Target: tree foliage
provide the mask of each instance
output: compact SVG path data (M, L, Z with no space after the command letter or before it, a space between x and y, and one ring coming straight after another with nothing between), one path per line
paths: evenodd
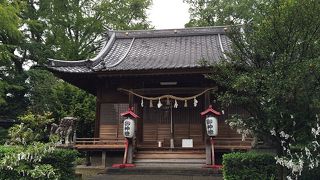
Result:
M304 166L315 167L319 158L319 137L316 132L319 121L320 106L320 37L319 33L320 29L319 15L320 1L310 0L275 0L270 2L259 14L264 15L242 26L232 26L228 28L228 34L233 44L233 51L228 54L229 58L214 66L213 72L210 77L225 91L218 97L224 106L237 105L246 109L250 113L249 117L235 116L228 121L233 125L251 132L265 141L272 140L273 146L277 148L278 163L292 170L293 175L298 175ZM251 6L252 12L256 6ZM233 17L230 13L228 17Z
M53 0L45 0L43 1L39 1L39 12L46 20L47 31L45 34L46 39L46 44L49 45L54 52L51 57L69 60L76 60L85 59L91 56L93 52L95 52L101 42L103 34L106 28L113 29L119 29L123 30L128 29L145 29L150 27L146 19L146 10L150 5L150 0L121 0L113 1L105 0L101 1L89 0L69 0L65 1Z
M29 111L35 113L40 113L51 112L53 117L57 120L64 118L63 117L69 116L78 117L77 128L77 137L89 137L93 136L93 122L95 118L95 97L88 93L61 80L57 80L53 75L45 70L37 69L33 69L28 71L29 79L30 82L28 84L30 90L29 92L30 100Z
M58 119L64 116L79 116L81 129L91 125L94 119L95 103L94 97L56 78L50 73L40 68L28 70L30 66L36 65L41 67L45 63L47 58L52 58L70 60L76 60L91 58L105 38L103 32L109 29L140 29L150 28L149 24L146 20L146 9L150 6L151 0L131 0L127 1L109 0L98 1L92 0L69 0L65 1L51 0L43 0L39 1L33 0L22 1L18 0L11 1L5 0L0 0L0 66L1 70L0 75L0 118L16 118L27 111L31 111L35 114L42 114L49 111L53 113L53 118ZM93 132L87 131L90 135Z
M4 114L10 117L14 116L20 113L24 110L25 104L26 102L22 100L25 92L25 88L22 80L25 75L18 73L20 69L15 67L16 60L13 61L14 51L19 45L23 36L23 35L19 29L21 23L21 19L19 18L18 14L22 8L16 3L10 3L6 1L0 1L0 59L0 107L1 111L0 116ZM20 102L17 105L16 102ZM12 75L15 74L15 77Z
M270 0L211 0L183 0L190 5L189 11L191 16L189 22L185 25L188 27L214 26L223 25L241 24L252 20L261 18L265 15L263 10L270 5Z
M55 117L61 118L67 116L72 116L78 118L77 125L77 137L93 137L93 131L95 116L95 106L96 104L94 96L87 93L69 84L62 82L60 82L53 87L53 95L54 101L52 104L52 111Z
M76 156L64 152L51 155L55 152L54 144L48 138L48 125L53 122L53 118L57 120L65 116L74 116L79 118L78 127L78 135L91 136L93 132L87 129L93 125L95 113L95 98L87 93L56 78L50 73L42 68L30 68L35 65L43 68L47 58L53 58L71 60L88 59L95 53L104 37L103 32L108 28L127 29L148 28L149 24L146 20L146 10L150 4L150 0L131 0L127 1L109 0L98 1L92 0L68 0L64 1L52 0L0 0L0 106L0 118L19 118L22 123L13 127L9 131L7 145L0 148L0 179L51 179L72 178L70 173L74 173L72 163ZM44 157L51 154L48 158L43 162Z
M105 26L109 29L128 30L138 30L152 28L147 20L146 8L147 10L151 4L152 0L121 0L113 1L115 0L111 1L103 1L101 4L101 8L99 9L103 12L102 15L104 18L104 22ZM107 13L104 12L109 12Z
M46 39L46 44L50 45L52 51L51 58L59 58L69 60L78 60L87 58L95 51L98 46L97 41L100 39L104 29L101 16L102 12L97 10L99 6L98 1L72 0L63 1L55 0L45 0L39 2L39 11L46 20L47 31L45 35Z
M14 48L15 44L14 40L18 41L21 37L22 35L18 28L19 26L20 20L17 14L18 11L19 13L19 7L15 5L13 5L5 1L0 2L0 28L1 26L0 32L1 36L0 37L0 58L2 63L4 63L3 61L7 60L11 57L10 56L9 48L13 46ZM2 67L5 64L1 64Z

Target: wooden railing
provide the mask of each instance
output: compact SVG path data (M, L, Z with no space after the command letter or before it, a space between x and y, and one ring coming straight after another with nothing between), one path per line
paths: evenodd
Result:
M251 144L253 140L253 138L246 138L243 142L241 138L222 137L217 137L215 138L214 139L214 145L216 149L234 150L244 150L251 149Z
M79 149L123 149L124 147L124 139L122 138L107 138L109 139L101 138L76 138L75 147Z
M79 144L79 145L90 144L124 144L124 140L123 138L119 139L121 138L107 138L109 139L101 138L76 138L76 145Z
M101 138L76 138L75 147L81 149L123 149L124 147L125 140L122 138L107 138L109 139ZM216 149L227 150L244 150L251 149L252 138L246 138L246 140L242 142L241 138L221 137L215 137L214 140L214 145ZM148 142L144 142L143 144L138 147L149 147L158 148L157 146L157 142ZM168 148L169 146L169 140L164 140L162 145L163 148ZM193 146L195 147L193 148L204 148L204 143L203 145L198 144ZM134 145L134 149L136 145L136 143L135 142Z
M239 137L215 137L214 140L214 145L215 149L224 150L246 150L251 149L251 144L253 140L253 138L246 138L245 141L241 141L243 140ZM152 141L145 141L140 145L138 146L141 148L146 148L161 149L161 148L158 148L157 143L158 142ZM162 149L166 148L169 148L170 144L170 139L165 139L162 141ZM194 141L194 145L193 149L200 148L205 148L205 144L202 140L201 144L200 142L195 143ZM175 148L182 148L181 146L177 146L178 143L175 143Z

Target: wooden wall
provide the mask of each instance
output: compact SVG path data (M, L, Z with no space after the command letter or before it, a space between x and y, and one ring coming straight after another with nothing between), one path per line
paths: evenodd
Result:
M236 130L231 129L231 127L227 124L225 120L229 118L235 114L240 114L243 116L249 115L248 114L246 111L239 107L232 106L224 110L225 112L225 114L220 117L219 118L218 136L216 137L227 138L241 138L241 135L236 132Z
M170 121L171 117L171 110L170 106L166 106L166 100L162 100L163 107L159 108L157 106L157 101L153 101L153 107L149 107L149 101L144 101L144 107L139 106L141 99L136 98L134 101L134 111L142 118L138 120L137 125L138 131L136 135L138 144L148 146L157 147L158 141L162 141L164 147L170 147L171 129ZM129 99L128 94L113 89L113 90L104 87L99 90L98 96L97 109L98 137L105 139L123 139L122 128L124 118L120 117L120 113L128 110L129 104ZM184 102L178 101L179 105L177 109L172 108L172 114L174 135L175 147L181 147L182 139L193 139L194 147L204 147L204 141L206 133L203 116L202 118L199 113L205 109L204 104L204 96L200 96L197 100L199 101L198 106L194 108L192 100L188 101L188 107L184 107ZM233 107L225 110L226 114L219 117L219 131L218 138L237 138L241 139L241 135L237 134L235 130L233 130L225 123L225 119L232 114L245 112L239 108ZM179 96L190 96L197 93L193 91L188 95L179 94ZM158 94L152 94L152 96L156 96ZM171 107L174 102L171 101Z
M160 108L154 107L150 108L149 104L142 108L135 104L135 111L140 113L141 119L137 120L141 123L141 127L139 127L138 132L141 133L141 138L138 143L148 146L157 146L158 141L162 141L163 145L169 147L171 135L171 127L170 123L171 113L170 107ZM205 132L204 123L204 119L200 116L200 112L203 110L203 106L198 104L198 107L193 107L193 104L188 104L188 107L184 107L180 102L178 109L172 108L172 113L175 147L181 147L182 139L193 139L194 145L195 147L199 146L203 146ZM123 123L124 118L120 116L120 113L128 110L128 103L101 103L100 110L100 132L99 137L105 139L123 139L122 130ZM236 131L231 129L225 122L225 119L235 113L245 113L239 108L234 107L226 110L226 114L219 117L219 121L218 132L219 130L218 138L242 138ZM156 106L156 102L154 102L154 106Z
M119 104L109 103L102 103L100 107L100 138L106 139L123 138L124 138L122 132L122 127L124 118L120 116L120 113L128 110L129 105L124 103Z
M181 147L182 139L193 139L195 145L201 145L203 141L203 130L202 132L203 121L200 116L200 113L202 109L201 103L199 103L197 107L194 107L192 101L189 102L188 107L184 107L184 102L180 101L178 108L174 108L169 106L165 106L166 102L161 103L165 105L161 108L153 107L151 108L147 106L143 108L143 144L150 146L157 146L158 141L162 142L164 146L169 146L171 135L171 109L172 111L172 116L175 147ZM172 107L173 101L171 105ZM153 103L156 104L157 102Z

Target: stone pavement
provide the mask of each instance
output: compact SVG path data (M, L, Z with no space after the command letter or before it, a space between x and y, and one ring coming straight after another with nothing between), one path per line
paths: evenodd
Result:
M223 180L222 175L210 176L192 176L174 175L131 175L115 175L102 174L88 178L88 180Z
M208 168L204 168L196 166L184 166L186 165L172 166L174 165L168 166L169 165L163 166L159 165L155 166L147 165L149 166L137 166L134 168L126 168L122 169L109 167L104 169L100 169L100 171L95 171L99 175L87 176L83 176L83 179L94 180L106 180L104 179L111 180L210 180L222 180L222 174L221 170L215 170ZM86 169L89 171L93 172L93 169ZM84 173L84 171L81 172Z

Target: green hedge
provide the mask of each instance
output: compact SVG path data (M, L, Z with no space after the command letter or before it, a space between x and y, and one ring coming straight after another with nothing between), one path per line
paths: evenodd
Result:
M298 178L301 180L319 180L320 178L320 167L316 167L316 168L310 170L306 167L304 171L302 172L302 176Z
M0 160L6 155L4 154L10 153L14 153L18 151L21 151L21 148L17 146L2 146L1 144L0 149ZM1 180L4 179L20 179L21 176L13 171L9 171L1 169L0 170L0 178Z
M223 178L226 180L264 180L275 179L277 171L276 163L273 155L269 154L265 154L252 152L248 152L246 153L232 153L223 155Z
M75 179L75 171L74 167L75 165L74 163L79 153L76 150L58 149L54 150L54 151L44 158L42 160L39 164L48 164L52 166L59 175L60 173L60 179L65 180ZM4 154L10 153L14 153L21 152L22 148L19 146L0 146L0 159L6 155ZM23 179L20 174L19 174L15 171L9 171L1 169L0 170L0 179ZM24 178L27 179L29 178Z
M1 127L0 128L0 144L4 144L6 140L8 132L6 131L8 130Z
M46 164L49 164L53 166L61 176L60 176L62 180L67 180L74 179L75 177L75 170L74 168L76 159L79 154L78 152L74 150L61 149L57 149L50 154L48 156L44 158L42 162Z

